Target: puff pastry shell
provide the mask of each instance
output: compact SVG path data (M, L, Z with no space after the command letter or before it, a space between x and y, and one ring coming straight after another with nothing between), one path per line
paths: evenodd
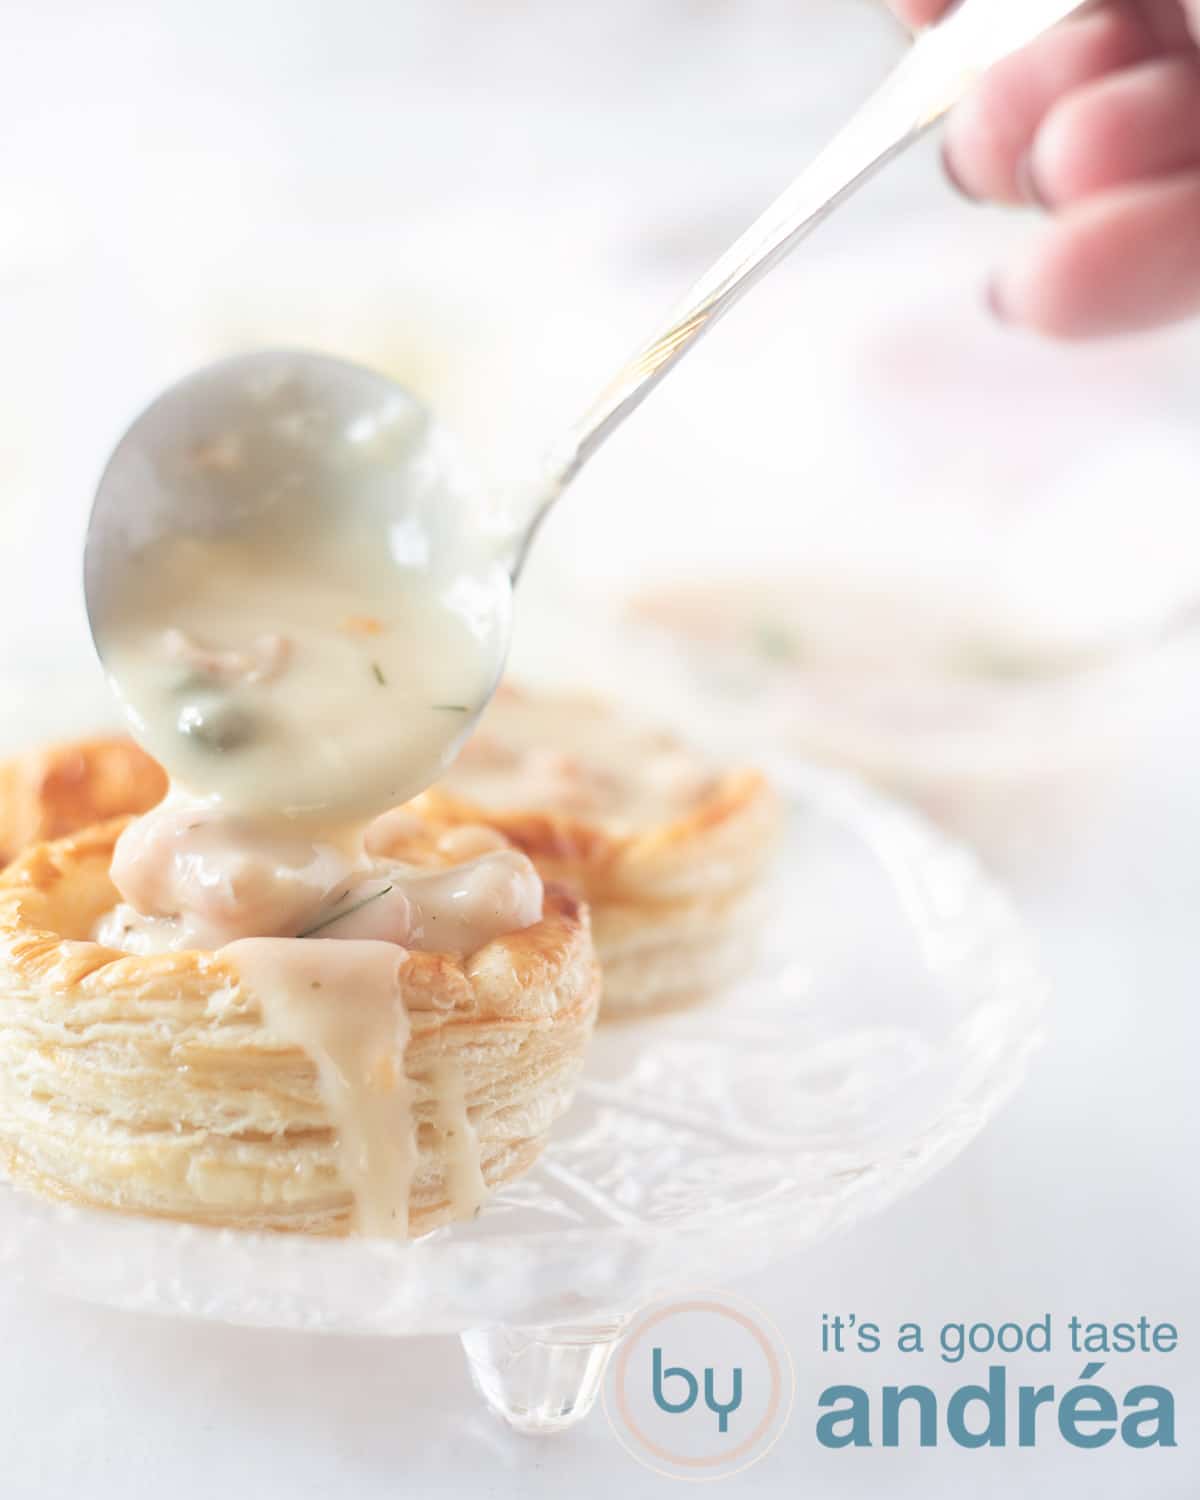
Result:
M332 1233L348 1230L353 1204L337 1167L334 1130L322 1103L313 1060L268 1031L256 996L221 951L128 956L88 940L97 918L116 898L107 872L121 820L28 849L0 878L0 1163L12 1179L48 1195L120 1210L241 1227ZM410 1233L419 1234L454 1216L447 1187L450 1166L435 1087L440 1065L451 1059L458 1067L486 1184L493 1187L523 1172L537 1157L550 1126L569 1102L595 1013L600 985L585 910L574 895L551 884L540 923L493 941L466 959L408 951L400 973L412 1030L403 1065L413 1086L419 1160L410 1195Z
M756 769L715 769L671 734L628 723L619 710L587 696L532 691L504 685L447 777L411 805L431 823L489 825L530 856L544 878L565 882L587 901L604 978L603 1017L611 1019L700 1001L736 977L750 963L757 927L757 900L779 825L779 805L766 779Z
M146 812L161 800L167 789L167 777L158 763L127 737L107 737L67 743L31 751L0 763L0 868L32 843L59 838L110 818Z

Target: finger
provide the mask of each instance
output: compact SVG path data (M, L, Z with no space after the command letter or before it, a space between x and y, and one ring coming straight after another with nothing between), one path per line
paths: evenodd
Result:
M1140 0L1141 5L1154 32L1165 47L1174 50L1190 50L1200 38L1195 29L1194 23L1200 18L1200 0Z
M1028 180L1040 201L1055 207L1149 178L1172 175L1200 165L1200 58L1180 57L1141 65L1099 80L1072 93L1050 110L1037 134L1029 157Z
M892 8L900 18L911 26L919 27L929 24L938 18L949 6L951 0L891 0Z
M1028 198L1020 173L1042 121L1054 103L1065 94L1106 75L1152 57L1156 45L1142 17L1122 5L1065 24L991 70L971 96L952 114L947 127L944 149L947 169L955 182L969 196L1016 203Z
M1032 250L993 284L992 303L1001 319L1041 332L1068 338L1081 338L1150 328L1200 311L1200 171L1119 190L1066 209Z

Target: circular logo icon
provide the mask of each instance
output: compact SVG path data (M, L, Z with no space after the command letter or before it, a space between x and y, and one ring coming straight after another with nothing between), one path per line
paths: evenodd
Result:
M722 1479L746 1468L767 1454L787 1423L794 1395L794 1375L789 1352L773 1324L758 1310L723 1293L654 1303L637 1316L610 1364L604 1388L605 1411L617 1437L636 1459L662 1475L696 1481Z

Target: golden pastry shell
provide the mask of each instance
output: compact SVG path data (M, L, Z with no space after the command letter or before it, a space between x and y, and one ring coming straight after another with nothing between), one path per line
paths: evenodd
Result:
M345 1232L353 1204L337 1169L333 1127L324 1110L311 1058L269 1034L255 995L220 951L133 956L100 946L88 938L97 919L117 898L108 876L113 844L128 820L117 820L29 850L0 876L0 1151L10 1176L47 1194L107 1207L243 1227ZM422 1233L451 1217L446 1153L437 1130L436 1068L450 1059L460 1068L485 1180L491 1187L521 1173L537 1156L549 1127L568 1105L595 1015L600 987L585 908L571 892L549 885L541 922L493 941L466 959L404 950L400 981L412 1026L404 1067L415 1086L420 1163L410 1202L411 1233Z

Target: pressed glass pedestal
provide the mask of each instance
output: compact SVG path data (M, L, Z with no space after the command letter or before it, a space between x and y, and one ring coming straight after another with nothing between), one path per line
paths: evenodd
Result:
M562 1429L588 1413L628 1318L655 1297L746 1275L874 1212L920 1183L964 1146L1017 1087L1038 1037L1044 985L1009 903L972 857L911 814L847 778L790 764L774 769L789 804L778 871L767 894L761 954L721 999L670 1015L599 1027L577 1100L535 1170L495 1196L477 1219L409 1243L253 1234L130 1218L47 1203L12 1188L0 1187L0 1262L6 1270L78 1297L132 1309L259 1326L384 1335L459 1334L481 1396L516 1428L537 1434Z

